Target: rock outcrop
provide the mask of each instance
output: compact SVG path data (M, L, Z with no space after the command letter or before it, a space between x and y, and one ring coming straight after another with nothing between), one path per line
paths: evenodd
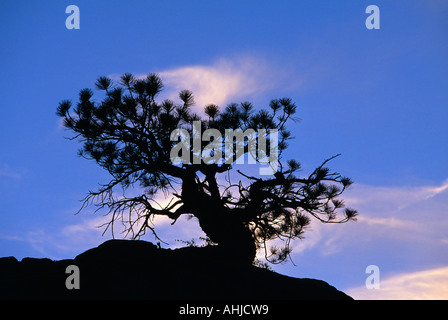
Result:
M232 263L232 259L222 254L218 247L207 247L201 248L191 247L176 249L161 249L149 242L125 240L110 240L71 259L55 261L48 259L25 258L19 261L13 257L0 258L0 299L156 299L166 300L229 299L234 300L245 299L276 300L329 299L350 299L352 298L321 280L293 278L253 266L243 266ZM65 272L70 264L79 267L79 289L67 289L66 284L67 277L74 276Z

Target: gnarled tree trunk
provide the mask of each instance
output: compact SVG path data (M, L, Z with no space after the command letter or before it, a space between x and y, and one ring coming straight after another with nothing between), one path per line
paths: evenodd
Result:
M224 251L222 252L238 263L251 264L255 258L256 252L256 248L255 241L247 225L237 216L231 213L231 210L222 205L220 199L215 199L209 195L199 190L197 183L184 183L182 189L182 198L186 206L189 210L199 221L199 225L206 235Z
M199 222L201 228L212 241L216 243L222 248L224 253L228 255L229 259L233 259L238 262L251 264L255 258L256 252L256 246L252 234L247 226L237 219L228 215L230 214L216 212L215 208L210 207L208 212L197 215Z

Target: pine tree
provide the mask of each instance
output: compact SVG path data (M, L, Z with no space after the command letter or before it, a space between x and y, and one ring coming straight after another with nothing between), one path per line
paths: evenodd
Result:
M299 176L300 163L295 160L282 161L282 154L292 137L286 126L293 118L297 108L290 98L275 99L270 102L268 109L256 110L251 103L230 104L221 111L217 105L207 105L204 110L209 119L203 119L191 110L195 100L191 91L185 90L179 93L180 104L167 99L160 102L156 100L164 85L157 74L150 74L144 79L136 78L127 72L116 85L108 77L99 77L95 85L104 95L100 103L93 100L94 92L90 89L81 89L76 107L69 99L61 101L56 113L63 118L65 127L75 133L71 139L78 139L82 146L78 155L94 161L110 173L111 180L95 191L90 191L84 200L82 208L92 203L109 214L110 220L105 226L105 231L119 221L125 225L127 237L139 238L149 230L161 241L152 222L155 216L167 216L175 223L182 214L197 217L200 226L209 239L234 258L246 262L253 262L257 249L264 249L268 261L275 263L284 261L289 256L291 241L301 237L312 216L324 223L340 223L355 219L357 211L344 207L344 202L338 197L353 183L350 179L330 170L325 165L336 156L326 160L307 176ZM230 160L223 140L214 140L215 146L223 146L212 150L210 155L217 155L228 161L195 161L173 162L171 151L180 139L172 139L172 133L177 129L183 129L191 147L194 143L193 123L200 121L202 130L213 129L223 133L227 130L246 130L253 129L257 137L256 147L258 151L261 135L266 139L266 154L270 152L270 140L275 129L278 134L278 166L272 175L256 177L234 169L236 158L253 152L248 139L241 141L232 141L233 149ZM182 158L193 159L203 154L205 146L201 145L200 154L195 148L183 149ZM172 197L167 206L157 206L156 197L162 192ZM237 173L240 181L232 183L223 178L231 172ZM276 239L283 240L283 247L267 247L267 242ZM255 161L260 162L264 155L255 153Z

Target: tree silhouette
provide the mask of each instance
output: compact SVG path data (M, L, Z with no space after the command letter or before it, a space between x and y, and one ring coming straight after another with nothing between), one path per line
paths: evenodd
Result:
M111 180L96 191L90 191L84 200L83 207L93 202L99 209L105 209L110 216L110 221L104 225L106 231L109 227L113 230L115 222L122 222L125 227L126 236L139 237L149 230L161 241L152 222L155 216L165 216L173 220L172 225L182 214L197 217L200 226L210 240L233 258L246 262L253 262L257 249L264 249L266 258L273 263L283 262L289 255L291 241L301 237L312 216L323 223L339 223L354 219L357 213L354 209L337 210L345 207L339 196L352 183L350 179L328 169L326 165L333 157L326 160L307 176L299 177L295 174L302 168L296 160L282 161L282 154L292 136L286 128L296 111L296 106L289 98L275 99L270 102L269 109L256 111L251 103L229 104L222 112L217 105L207 105L204 110L209 119L203 119L192 111L194 100L192 92L185 90L179 93L180 105L168 100L157 102L156 98L164 86L158 74L150 74L144 79L138 79L126 72L117 85L106 77L99 77L95 87L105 93L101 102L92 101L92 89L82 89L79 94L79 101L74 108L69 100L61 100L56 114L64 119L64 126L76 134L70 139L78 139L83 145L79 152L82 157L94 160L111 174ZM207 155L216 160L200 161L207 146L185 148L179 151L178 161L173 161L172 154L173 148L183 140L194 146L194 121L200 121L202 130L215 129L221 132L254 129L256 144L250 144L250 137L230 142L233 147L229 157L229 148L225 146L224 139L210 138L210 144L215 147ZM256 177L237 170L239 181L231 183L230 174L238 158L252 155L257 163L262 163L267 154L274 151L270 141L277 138L278 165L270 176ZM172 197L166 206L159 205L155 198L161 192ZM268 249L267 242L276 239L284 240L280 248L273 246ZM173 139L172 133L177 129L183 129L184 135L180 134ZM260 137L265 139L264 155L260 144ZM337 211L341 211L342 217L337 217ZM278 135L273 134L275 128Z

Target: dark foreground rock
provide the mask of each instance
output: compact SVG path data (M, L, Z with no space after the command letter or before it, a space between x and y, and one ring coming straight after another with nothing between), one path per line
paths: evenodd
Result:
M250 266L242 267L234 263L226 256L221 253L218 247L167 249L160 249L151 243L143 241L117 240L110 240L77 256L75 259L55 261L48 259L23 258L19 263L14 257L0 258L0 299L183 299L257 299L261 300L332 299L352 299L323 281L312 279L302 279L285 276L268 270ZM66 281L71 274L66 274L66 269L70 264L79 267L79 289L67 290Z

